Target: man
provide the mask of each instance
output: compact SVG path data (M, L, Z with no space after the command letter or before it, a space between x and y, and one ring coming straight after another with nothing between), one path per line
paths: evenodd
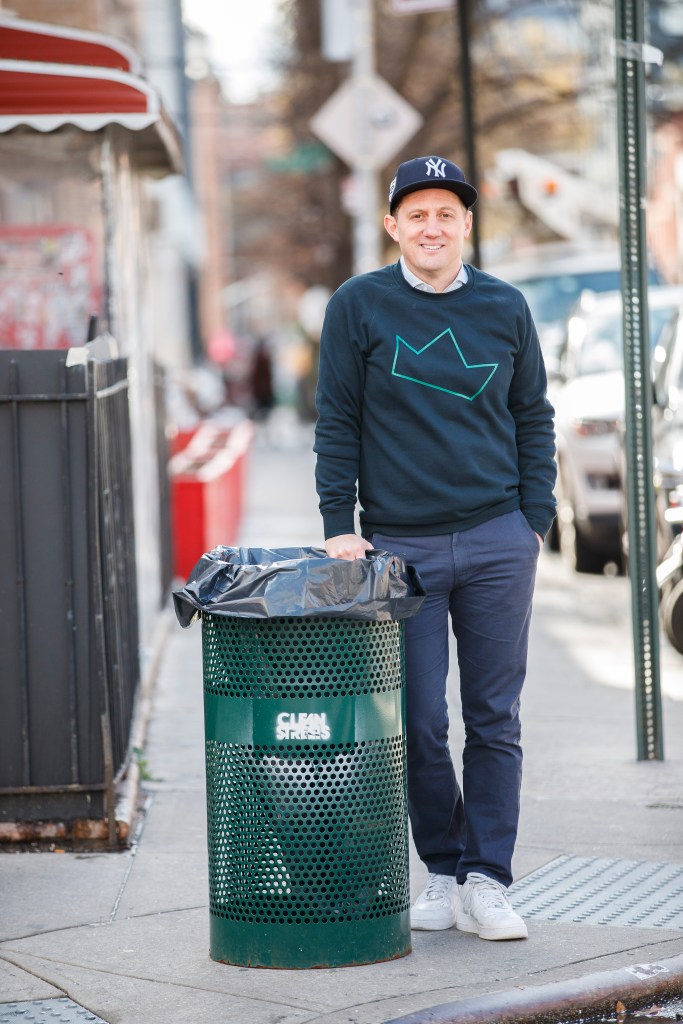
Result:
M525 672L531 606L538 554L554 515L553 485L555 481L553 411L546 397L546 377L535 327L524 299L516 289L462 262L462 247L471 230L476 191L454 163L435 155L401 163L390 188L385 228L402 250L399 263L348 280L330 299L322 332L316 437L316 477L328 555L345 559L362 558L371 547L398 553L419 571L428 595L419 614L405 623L409 811L415 848L429 871L428 884L410 911L413 929L457 928L492 940L526 938L526 924L513 910L506 895L518 825L521 766L519 703ZM449 615L456 640L465 735L462 794L449 755L446 692ZM354 513L358 488L361 535L355 533Z

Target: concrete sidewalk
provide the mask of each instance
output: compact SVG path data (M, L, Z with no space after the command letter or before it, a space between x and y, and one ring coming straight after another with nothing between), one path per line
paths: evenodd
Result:
M525 759L522 821L515 863L515 900L537 908L528 914L529 941L490 944L456 931L413 934L413 954L399 960L365 967L308 971L256 970L215 964L208 956L208 890L205 824L200 626L182 631L170 616L144 752L143 811L132 847L122 853L0 853L0 1004L38 1000L78 1021L71 1001L109 1024L191 1024L209 1019L244 1024L378 1024L438 1006L429 1019L502 1021L521 992L543 1003L544 994L573 992L589 1006L595 971L623 987L622 1001L644 981L626 967L660 964L683 993L683 658L666 646L662 652L666 759L662 764L636 762L628 583L623 579L573 577L553 554L542 553L523 712ZM250 464L247 513L240 541L246 547L321 544L309 432L283 418L260 433ZM623 894L606 903L617 910L610 925L584 922L596 900L582 902L582 872L615 872ZM454 758L458 766L462 740L454 672L452 708ZM410 882L414 895L422 887L427 873L413 855ZM537 872L548 864L546 909L535 895ZM662 909L673 908L665 926L651 926ZM516 1020L536 1020L529 1010L519 1010ZM15 1015L9 1019L56 1019Z

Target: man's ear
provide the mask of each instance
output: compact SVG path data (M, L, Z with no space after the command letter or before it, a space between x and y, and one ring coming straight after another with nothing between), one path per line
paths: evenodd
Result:
M398 242L398 231L395 218L391 215L387 214L384 219L384 226L386 231L395 242Z
M471 210L468 210L466 215L465 224L465 228L464 237L467 238L471 232L473 220L473 214Z

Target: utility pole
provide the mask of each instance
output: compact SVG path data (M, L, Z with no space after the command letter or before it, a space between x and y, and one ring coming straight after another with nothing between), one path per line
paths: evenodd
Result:
M372 0L352 0L353 30L353 52L352 75L356 88L356 116L358 151L354 172L354 273L359 274L377 269L381 263L380 231L378 222L379 200L379 185L373 150L373 128L372 121L373 97L372 86L375 74L375 44L373 7Z
M635 667L637 750L639 760L664 760L659 663L659 629L651 429L652 386L650 372L648 294L647 278L648 266L645 220L646 190L645 61L653 59L653 50L644 44L644 0L615 0L615 45L617 72L617 105L623 317L629 558L632 600L632 621Z
M353 170L351 201L349 205L353 218L354 274L376 270L382 262L381 203L379 193L379 173L423 124L421 115L386 82L376 75L373 0L321 0L323 56L330 60L351 60L351 74L327 100L309 122L313 132Z
M456 0L458 32L459 36L459 63L458 68L461 88L467 180L480 192L475 135L474 96L470 55L471 9L471 0ZM478 201L473 220L471 239L474 265L481 268L481 241L479 208L480 210L481 196Z

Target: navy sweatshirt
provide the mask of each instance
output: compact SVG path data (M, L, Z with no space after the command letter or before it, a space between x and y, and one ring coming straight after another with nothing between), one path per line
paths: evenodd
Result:
M374 531L395 535L433 535L465 530L520 507L532 528L545 537L555 513L553 489L555 479L553 410L546 396L546 375L537 335L526 301L517 289L467 264L468 283L449 293L425 293L409 286L398 263L348 280L335 292L328 305L321 338L315 450L317 454L316 479L326 538L356 532L354 517L357 496L361 506L360 519L362 536L371 537Z

